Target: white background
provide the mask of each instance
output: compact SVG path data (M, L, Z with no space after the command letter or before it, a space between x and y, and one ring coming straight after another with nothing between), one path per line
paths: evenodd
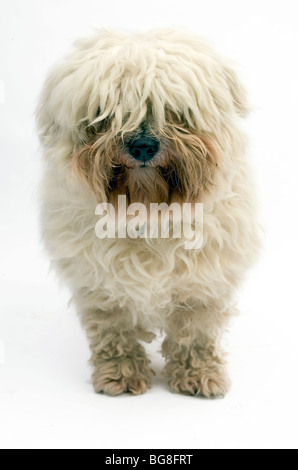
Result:
M297 425L298 413L298 366L297 247L298 157L297 153L298 55L297 0L251 0L151 0L147 2L128 0L0 0L0 259L0 448L277 448L298 447ZM48 276L48 264L39 245L36 192L40 168L40 156L35 132L33 115L36 99L48 68L66 51L73 39L89 32L94 25L133 30L142 30L162 26L179 26L207 37L223 54L241 64L242 77L249 90L254 109L246 125L251 138L251 153L255 168L266 238L263 254L256 268L251 272L240 300L242 315L235 321L227 345L230 352L230 371L234 384L231 392L224 400L210 401L171 394L160 374L164 360L157 353L159 342L151 348L154 366L158 373L153 389L146 396L112 398L94 395L89 380L88 347L75 315L67 305L69 294L60 290L52 276Z

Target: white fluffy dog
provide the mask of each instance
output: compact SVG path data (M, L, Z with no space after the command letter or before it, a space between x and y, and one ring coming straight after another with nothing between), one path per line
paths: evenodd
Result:
M165 373L173 390L190 395L212 397L225 395L229 387L221 344L222 335L236 309L233 300L238 286L257 251L257 230L252 186L246 152L246 139L239 124L248 111L245 91L231 67L211 48L199 39L180 32L166 30L134 35L103 31L90 38L77 42L72 53L55 67L46 81L37 110L37 122L44 153L44 175L42 183L42 229L47 251L62 280L69 285L92 351L93 381L95 391L115 395L127 392L137 395L145 392L150 385L153 372L144 348L139 341L151 342L159 328L166 332L162 350L166 361ZM95 233L97 203L108 202L116 205L117 195L126 195L130 203L204 203L204 239L200 249L186 251L183 239L117 238L100 240Z

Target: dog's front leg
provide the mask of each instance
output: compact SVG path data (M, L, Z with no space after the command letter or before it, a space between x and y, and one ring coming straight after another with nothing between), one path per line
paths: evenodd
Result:
M163 344L163 354L167 361L165 369L165 374L169 379L170 386L177 392L189 395L198 396L204 396L210 398L224 396L228 391L230 386L230 382L226 373L224 355L221 349L220 342L229 315L213 313L215 310L199 307L190 310L185 306L175 311L168 320L167 325L167 336Z
M155 335L147 332L140 328L134 328L131 324L129 315L121 311L105 312L98 309L92 309L80 313L83 326L86 331L92 353L90 362L94 369L93 371L92 380L95 392L115 396L124 393L129 393L136 395L145 393L151 384L151 379L155 372L150 367L150 361L143 346L137 340L141 340L149 343L154 339Z

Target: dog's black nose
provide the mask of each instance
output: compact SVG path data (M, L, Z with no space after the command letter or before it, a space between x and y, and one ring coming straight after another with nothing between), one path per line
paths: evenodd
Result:
M154 156L158 153L160 145L157 139L149 137L142 137L128 143L127 146L129 154L134 158L141 161L145 162L150 160L154 158Z

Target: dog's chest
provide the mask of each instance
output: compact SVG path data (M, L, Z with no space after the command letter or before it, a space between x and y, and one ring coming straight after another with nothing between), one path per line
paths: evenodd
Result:
M184 297L187 291L191 291L193 275L196 265L194 253L187 252L181 242L176 240L117 240L98 240L94 242L93 251L94 261L93 267L97 266L98 272L96 273L100 281L99 289L104 290L111 298L115 298L121 305L134 304L138 307L149 312L158 308L165 309L167 305L172 304L173 298Z

